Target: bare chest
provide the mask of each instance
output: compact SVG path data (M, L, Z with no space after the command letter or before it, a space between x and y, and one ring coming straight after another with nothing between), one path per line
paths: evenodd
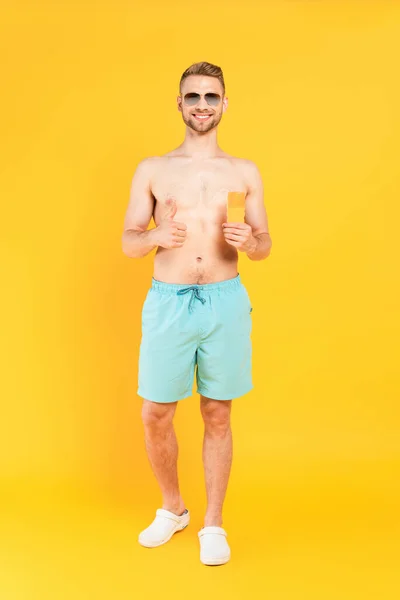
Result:
M246 182L242 174L231 164L219 166L191 166L183 165L160 169L155 175L152 182L152 192L160 208L169 197L175 199L179 210L190 212L200 210L220 210L226 207L228 191L248 192Z

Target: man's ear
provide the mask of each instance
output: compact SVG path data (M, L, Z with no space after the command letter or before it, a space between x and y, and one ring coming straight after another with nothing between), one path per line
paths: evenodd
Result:
M229 102L228 97L225 97L223 101L223 112L225 112L227 110Z
M182 112L182 99L180 95L178 95L177 98L177 103L178 111Z

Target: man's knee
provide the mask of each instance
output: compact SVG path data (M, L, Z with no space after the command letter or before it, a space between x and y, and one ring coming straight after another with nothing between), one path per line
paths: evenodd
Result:
M201 402L201 412L206 428L207 428L216 432L224 433L229 429L230 425L231 401L226 401L214 400L202 397Z
M142 412L141 414L143 423L146 428L161 429L169 426L173 419L177 403L171 403L165 404L157 403L146 400L144 400L142 407Z

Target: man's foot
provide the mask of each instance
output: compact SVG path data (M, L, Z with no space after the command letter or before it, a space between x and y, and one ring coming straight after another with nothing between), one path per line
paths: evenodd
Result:
M188 510L179 516L165 509L157 509L155 518L151 525L140 533L138 541L143 546L150 548L156 547L166 543L170 540L174 533L183 529L186 528L190 520L190 515Z
M212 566L213 565L221 565L227 563L230 558L230 549L226 538L228 533L221 527L209 526L201 529L198 534L200 542L200 559L203 564Z

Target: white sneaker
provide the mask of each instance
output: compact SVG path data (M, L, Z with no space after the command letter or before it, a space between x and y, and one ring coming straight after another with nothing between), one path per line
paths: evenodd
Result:
M190 518L190 514L187 509L183 514L184 515L179 516L165 509L157 509L155 518L151 525L140 533L138 540L141 545L150 548L159 546L169 541L175 532L182 530L189 524Z
M221 527L209 526L201 529L198 534L200 542L200 559L203 564L208 565L221 565L227 563L230 558L230 548L226 539L227 535L226 531Z

